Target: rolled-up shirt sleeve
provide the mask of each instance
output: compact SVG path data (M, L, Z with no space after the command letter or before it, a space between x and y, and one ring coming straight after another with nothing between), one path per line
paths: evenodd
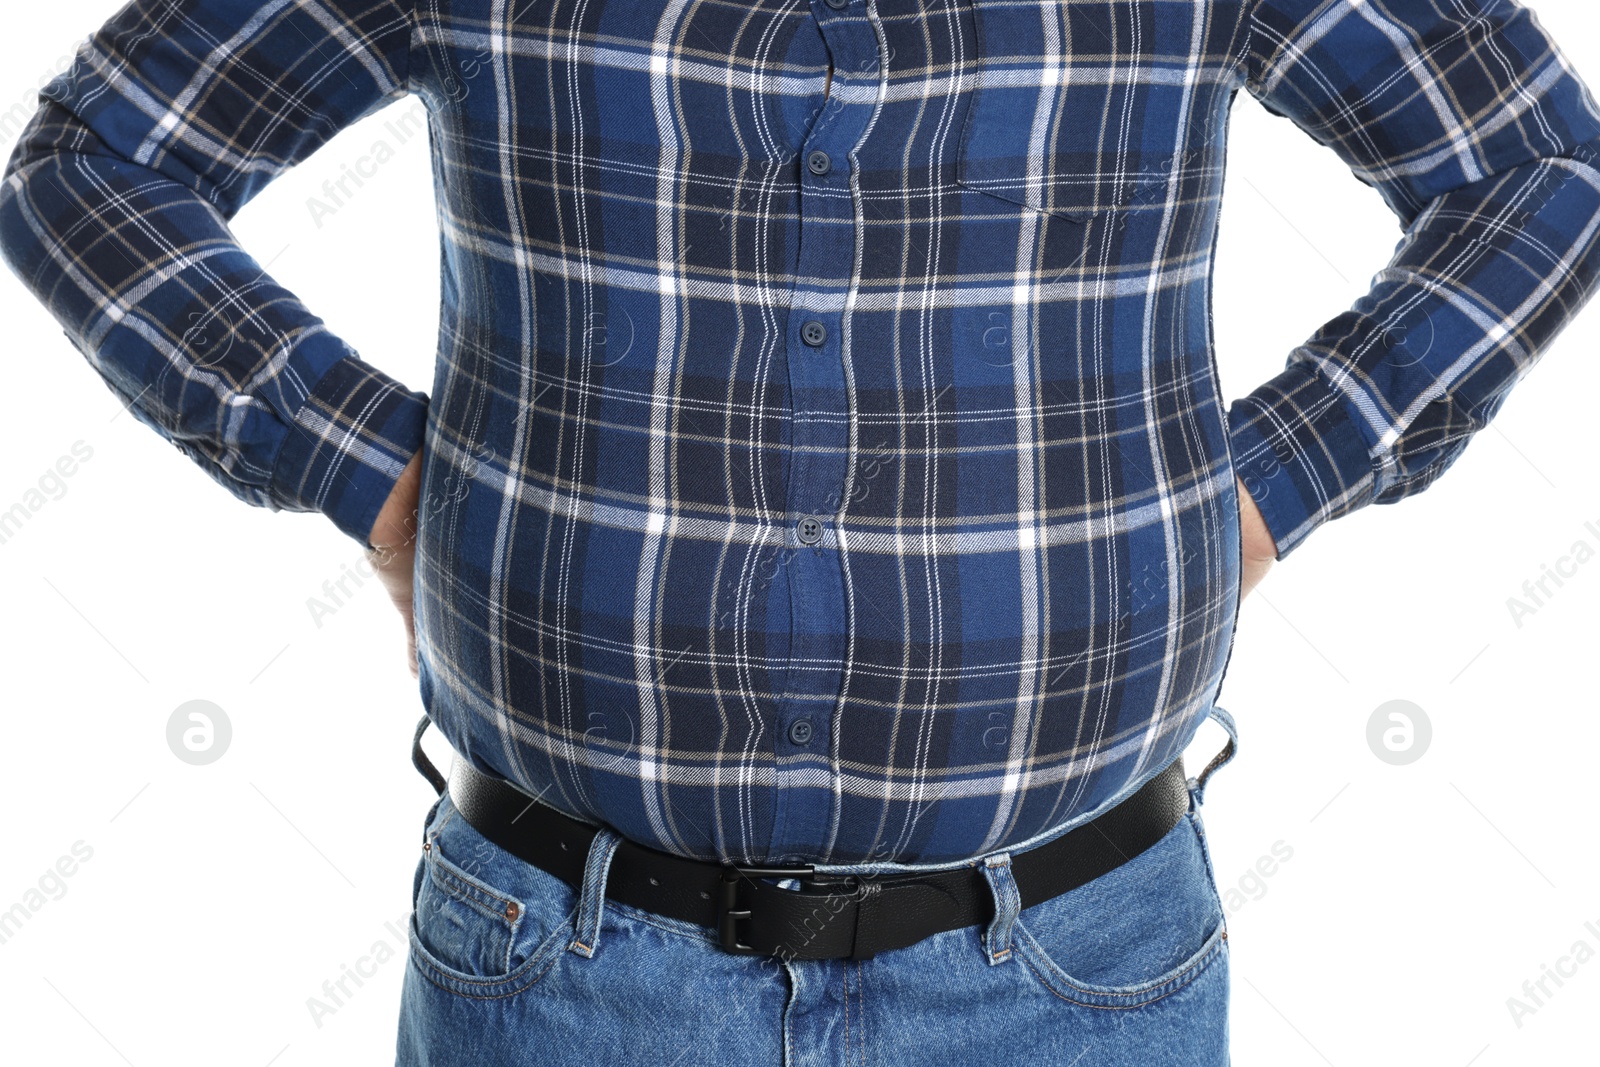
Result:
M1285 370L1230 405L1228 417L1235 466L1285 557L1323 523L1372 503L1390 503L1423 490L1450 466L1590 295L1600 266L1600 116L1587 88L1529 9L1507 0L1258 0L1251 13L1246 89L1267 107L1337 153L1360 180L1376 188L1405 231L1389 263L1374 277L1370 291L1290 353Z
M422 446L428 400L364 360L239 245L227 223L262 188L351 123L406 95L412 22L409 6L385 0L134 0L80 45L69 69L46 85L0 179L0 252L127 408L242 500L274 510L323 512L342 532L364 543L399 474Z

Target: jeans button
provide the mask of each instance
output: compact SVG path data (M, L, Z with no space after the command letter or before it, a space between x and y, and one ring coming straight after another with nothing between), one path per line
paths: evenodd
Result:
M789 728L788 734L790 741L797 745L803 746L809 743L813 735L813 729L811 721L807 718L801 718L794 721Z

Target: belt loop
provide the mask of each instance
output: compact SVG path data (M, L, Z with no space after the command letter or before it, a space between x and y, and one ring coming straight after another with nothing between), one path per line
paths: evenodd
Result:
M1212 774L1233 759L1237 749L1237 726L1231 714L1220 706L1213 705L1210 714L1228 733L1228 740L1223 748L1206 766L1196 778L1190 779L1188 784L1194 808L1202 803L1206 784Z
M425 714L418 724L414 734L412 750L412 761L417 770L423 775L438 794L442 795L447 787L446 779L438 770L424 752L421 745L421 738L430 724L430 718Z
M1013 924L1020 910L1020 893L1014 879L1009 851L985 858L983 872L994 899L994 914L984 933L984 950L990 965L1001 963L1010 957L1012 949L1011 936Z
M609 869L616 850L622 839L618 832L602 825L596 833L588 850L576 914L574 938L568 945L569 950L586 958L592 957L597 949Z

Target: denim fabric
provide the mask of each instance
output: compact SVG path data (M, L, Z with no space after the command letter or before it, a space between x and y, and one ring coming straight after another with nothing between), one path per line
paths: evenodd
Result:
M425 850L416 870L410 961L403 988L397 1067L632 1065L971 1067L1002 1053L1008 1062L1068 1067L1227 1067L1229 984L1226 926L1200 810L1204 781L1189 780L1190 810L1160 841L1118 868L1070 892L1019 910L1007 852L981 862L997 906L993 922L944 932L868 960L798 960L728 955L717 945L714 929L649 913L600 895L615 836L603 833L591 848L581 891L482 838L444 794L426 816Z

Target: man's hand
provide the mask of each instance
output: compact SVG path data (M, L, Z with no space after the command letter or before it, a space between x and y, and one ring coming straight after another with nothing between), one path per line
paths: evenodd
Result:
M1236 478L1242 548L1241 600L1262 580L1274 562L1277 554L1276 544L1254 500L1241 479Z
M419 677L414 628L413 595L413 572L422 452L420 448L401 474L381 510L368 539L367 558L401 614L406 629L408 665L413 678Z

